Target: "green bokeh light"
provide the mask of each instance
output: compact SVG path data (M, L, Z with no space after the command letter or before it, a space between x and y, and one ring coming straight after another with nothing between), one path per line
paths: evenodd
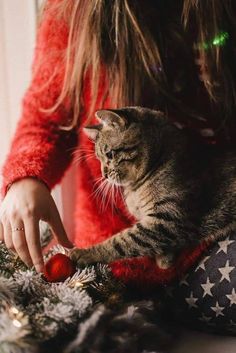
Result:
M212 42L212 45L217 46L223 46L226 42L229 37L229 33L227 32L221 32L216 36L215 37Z
M224 46L229 38L229 33L225 31L221 31L211 40L206 42L198 43L198 48L201 49L208 50L208 49L213 47L214 46Z

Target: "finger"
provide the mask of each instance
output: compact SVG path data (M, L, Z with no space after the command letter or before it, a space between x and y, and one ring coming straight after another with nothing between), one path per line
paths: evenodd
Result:
M31 218L33 219L28 219L24 221L25 233L25 237L27 244L30 256L35 267L38 273L42 273L44 269L44 265L42 252L40 242L39 225L39 221L36 219Z
M4 241L4 231L2 222L0 222L0 241Z
M52 230L55 237L61 245L66 247L71 248L74 246L69 240L68 238L62 222L58 211L55 205L54 211L52 215L50 220L48 222L50 225Z
M9 221L3 223L4 235L4 242L6 246L9 250L11 250L15 251L14 246L12 239L12 230L11 225Z
M30 255L25 237L25 232L24 230L21 230L17 231L13 231L12 234L12 239L15 250L21 259L28 267L32 267L33 265L32 260ZM19 226L19 228L24 228L24 226L23 221L18 221L17 223Z

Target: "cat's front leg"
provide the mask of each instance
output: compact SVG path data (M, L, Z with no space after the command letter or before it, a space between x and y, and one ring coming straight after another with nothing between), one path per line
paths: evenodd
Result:
M84 249L73 248L70 254L71 259L77 263L77 265L81 266L85 266L91 264L99 262L107 263L109 257L107 256L98 256L94 250L94 248ZM156 263L160 268L165 269L169 268L172 265L174 258L172 255L156 255L155 257Z
M147 256L154 257L161 256L163 262L167 254L162 250L163 246L166 250L169 244L165 242L165 238L160 234L160 230L153 224L146 223L138 223L131 227L120 232L103 242L87 249L73 249L71 253L71 258L76 261L77 261L78 265L84 265L97 262L108 263L119 259L132 257ZM164 265L169 267L170 261Z
M99 256L98 256L97 252L93 247L85 249L75 248L73 248L70 252L70 258L78 264L76 265L83 266L84 266L98 262L104 262L106 261L101 261L101 257Z
M74 261L80 266L85 266L89 264L93 264L99 262L104 263L108 263L113 261L119 258L134 256L130 254L131 248L128 252L123 251L117 241L114 240L114 237L119 238L119 235L117 234L110 239L99 244L85 249L73 248L70 252L70 258ZM119 252L116 251L119 247ZM121 250L123 255L121 257ZM114 248L114 243L116 244ZM120 238L119 241L120 243Z
M97 262L108 263L121 258L126 258L141 255L136 247L133 246L133 243L130 238L132 234L137 232L135 225L134 227L127 229L116 234L107 240L101 243L96 245L89 248L83 249L75 248L70 251L70 256L72 260L77 262L77 264L83 266L89 264L95 263Z

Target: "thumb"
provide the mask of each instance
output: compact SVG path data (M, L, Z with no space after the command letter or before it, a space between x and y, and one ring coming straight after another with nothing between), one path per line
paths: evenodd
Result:
M49 223L52 230L53 234L59 243L60 244L65 247L71 248L75 246L70 242L68 238L62 222L58 211L57 209L55 210L54 208L54 212L53 210L50 221L47 223Z

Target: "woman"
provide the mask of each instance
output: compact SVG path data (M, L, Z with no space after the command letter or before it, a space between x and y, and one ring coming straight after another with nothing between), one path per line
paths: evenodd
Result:
M164 1L94 0L89 1L47 0L39 26L33 68L32 82L24 97L23 110L8 157L3 168L3 201L1 207L0 237L10 249L14 249L26 264L35 266L38 272L43 271L43 261L40 247L38 223L40 219L48 221L61 245L70 247L72 242L79 247L85 247L101 241L129 225L131 221L125 212L122 200L118 201L115 215L109 203L105 216L100 207L100 200L91 196L100 174L99 162L95 158L88 158L92 147L81 131L81 127L94 120L94 111L103 107L107 108L131 105L138 105L163 110L169 118L182 126L187 126L205 137L209 143L225 144L234 142L235 128L236 79L234 46L236 31L233 1L209 0L168 0ZM78 166L75 221L76 225L75 238L69 241L50 193L53 186L59 182L72 160L78 144L83 160Z

